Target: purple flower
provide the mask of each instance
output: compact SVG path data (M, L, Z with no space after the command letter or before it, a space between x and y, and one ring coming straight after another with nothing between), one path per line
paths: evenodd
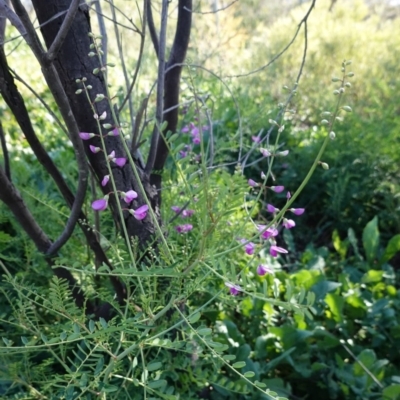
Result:
M137 192L134 191L134 190L130 190L125 193L123 192L121 193L124 200L128 205L132 200L137 198L138 196Z
M289 190L286 195L286 198L289 200L291 198L291 194Z
M115 151L113 150L107 157L108 160L114 160L115 158Z
M172 206L171 209L172 210L176 213L179 213L181 210L181 208L177 206Z
M279 211L279 209L270 204L267 204L267 211L271 213L274 213Z
M241 287L237 285L233 284L229 282L225 282L225 284L229 289L231 295L236 296L242 291Z
M260 264L257 268L256 271L259 276L263 276L268 273L273 273L273 270L264 265Z
M148 205L144 205L135 210L129 210L130 213L138 220L142 220L146 217L148 209Z
M304 208L292 208L288 210L292 212L296 215L298 215L298 216L303 214L305 210Z
M268 157L272 155L271 154L268 150L264 148L260 148L260 151L264 157Z
M187 209L183 211L182 214L183 217L191 217L194 213L195 211L191 209Z
M123 167L126 163L126 158L122 158L124 157L120 158L114 158L112 161L120 167Z
M202 128L203 131L208 131L209 130L209 126L205 125L203 125Z
M266 226L267 225L258 225L258 229L260 232L264 232L260 236L264 239L268 239L268 238L277 236L279 232L278 231L275 227L271 227L265 230Z
M255 143L259 143L261 142L261 138L257 136L252 136L252 141Z
M194 126L191 131L191 135L194 137L195 137L199 136L199 128L195 126Z
M277 193L281 193L284 189L284 186L271 186L270 189Z
M88 140L95 136L95 134L94 133L80 132L79 135L82 140Z
M275 245L271 245L270 250L270 255L274 257L277 257L278 253L283 253L285 254L289 252L285 249L281 247L279 247Z
M290 229L296 226L295 222L291 219L287 219L285 217L283 221L283 225L286 229Z
M102 150L98 147L91 145L89 147L92 153L96 153L95 154L101 151Z
M189 126L187 125L185 125L181 130L182 133L188 133L189 131Z
M252 187L254 187L258 186L258 182L257 184L254 180L250 179L248 181L248 185Z
M255 250L255 244L252 242L245 244L245 250L246 254L251 255L253 255Z
M102 180L101 183L101 184L103 187L106 186L110 178L110 176L109 175L105 175Z
M201 141L199 136L193 136L192 140L193 144L197 145L200 144Z
M182 224L184 225L179 225L175 227L176 231L179 233L186 233L192 230L193 229L193 225L189 224Z
M98 211L102 211L106 209L108 204L108 197L106 196L105 198L99 199L92 202L92 206L93 210Z
M115 136L119 136L119 130L116 126L112 131L112 134L110 135Z

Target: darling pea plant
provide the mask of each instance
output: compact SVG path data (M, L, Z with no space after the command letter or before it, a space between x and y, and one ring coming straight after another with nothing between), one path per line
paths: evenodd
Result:
M211 273L222 281L232 296L248 295L282 307L290 307L311 317L307 308L312 305L312 296L308 298L308 302L306 306L287 303L269 298L262 292L258 294L256 286L249 284L248 276L258 276L265 284L267 275L274 275L274 269L263 254L265 248L273 259L288 253L288 249L277 244L283 229L292 229L296 227L295 218L305 212L304 208L293 205L317 166L329 168L321 159L329 140L334 139L333 124L339 120L340 111L351 111L350 107L340 105L346 87L350 86L346 79L353 74L345 71L350 62L342 63L342 79L333 78L333 82L338 82L341 86L333 93L339 97L334 112L324 112L321 124L328 126L328 133L314 162L300 187L292 193L281 185L268 183L273 177L272 170L275 159L289 156L289 150L277 150L281 135L284 131L284 125L270 119L271 125L277 128L277 137L274 145L269 144L269 137L252 136L253 148L258 147L263 159L268 160L268 170L261 173L260 182L251 177L247 183L250 190L245 196L253 200L251 209L245 207L247 215L236 232L247 232L247 237L235 237L231 244L218 253L207 252L207 245L221 225L223 214L214 213L210 208L213 200L212 175L208 169L203 143L203 133L213 128L208 125L201 124L201 113L199 108L195 109L196 117L184 124L177 135L182 144L174 149L173 140L169 144L185 190L177 192L189 198L182 204L175 202L168 206L173 213L169 223L164 223L164 229L169 230L170 226L183 241L178 237L171 241L170 248L182 245L182 249L195 246L188 266L177 270L181 279L190 280L190 275L195 267L208 269L207 276ZM111 99L109 95L97 94L94 101L90 101L90 87L85 85L85 77L78 81L84 86L77 93L85 92L93 107L93 116L98 122L99 133L80 132L81 140L90 140L95 137L100 138L103 147L90 146L90 152L104 157L110 172L100 181L105 196L92 200L91 207L96 213L107 210L110 196L117 196L120 200L117 204L121 214L127 210L134 219L141 220L154 217L148 214L150 210L148 202L133 208L125 208L139 197L135 187L125 192L115 190L112 164L121 169L128 162L132 162L128 151L127 156L115 154L115 150L107 154L104 142L104 137L123 135L123 130L115 118L114 125L100 123L107 116L97 114L94 106L97 100ZM251 373L241 374L238 365L229 363L200 336L190 321L194 314L199 312L200 307L187 317L182 312L173 302L163 306L163 314L170 308L176 309L198 340L216 357L220 359L225 367L233 371L248 384L262 391L264 385L260 382L251 382ZM280 194L286 190L286 203L281 209L270 203L265 206L265 212L269 217L267 222L257 220L252 217L263 193ZM219 269L212 265L212 261L219 259L229 260L241 247L250 259L247 263L248 277L243 270L239 271L234 267L229 270L225 268ZM197 278L188 287L185 298L196 292L196 282L201 282L206 278ZM196 184L191 184L184 173L188 170L197 177ZM219 297L224 289L219 289L213 298ZM263 392L274 398L273 393L267 389ZM99 46L94 39L95 48L99 53ZM168 240L162 231L164 241L168 244ZM131 243L130 238L126 238L126 243ZM105 70L104 66L97 72ZM195 188L201 187L200 192Z

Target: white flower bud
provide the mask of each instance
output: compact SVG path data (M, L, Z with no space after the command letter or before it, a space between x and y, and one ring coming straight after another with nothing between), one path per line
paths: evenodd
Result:
M337 82L341 81L341 79L337 77L333 77L332 80L332 82Z
M100 120L105 120L107 116L107 112L105 110L99 117Z
M285 127L284 125L281 125L278 130L279 133L283 132L283 131Z
M351 87L351 83L350 82L346 82L345 85L345 87Z
M348 77L353 77L354 76L354 72L350 72L345 75Z
M323 119L322 121L321 119L321 124L324 125L329 125L329 121L325 119Z
M106 97L102 94L96 94L96 97L94 101L97 102L103 101L102 100Z
M329 165L327 163L323 162L321 162L321 165L324 170L329 170Z
M334 95L338 95L340 93L339 90L334 90L333 93Z
M95 75L99 73L99 68L95 68L94 70L93 68L93 74Z
M328 117L332 115L332 113L327 111L325 111L321 113L321 117Z
M93 52L89 52L88 55L89 57L93 57L97 54Z
M269 123L276 126L280 126L279 125L275 120L269 119Z
M87 85L87 89L90 90L92 89L92 85Z
M339 90L340 93L344 93L345 91L345 90L342 86Z
M80 83L82 81L80 79L76 79L75 81L76 83Z
M82 93L82 89L77 89L79 90L75 90L77 91L74 93L78 95Z
M329 138L332 140L333 140L337 137L336 136L335 132L331 131L329 134Z
M344 107L340 107L345 111L348 112L352 112L352 108L349 106L342 106Z
M112 125L108 123L104 123L106 124L103 124L103 128L105 129L109 129L113 126Z

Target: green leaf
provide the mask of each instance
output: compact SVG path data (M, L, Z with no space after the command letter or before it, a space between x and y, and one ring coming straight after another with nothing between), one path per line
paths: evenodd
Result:
M94 371L93 375L95 376L99 375L102 371L104 364L104 358L105 357L101 356L98 361L96 365L95 371Z
M335 249L339 254L342 260L344 260L346 256L348 248L349 242L345 241L341 241L338 231L336 229L333 231L332 238L332 242Z
M225 361L231 361L236 359L236 356L235 355L227 354L229 355L224 355L223 358Z
M239 361L235 363L231 366L234 368L238 369L243 368L246 364L247 363L243 361Z
M358 362L355 363L353 367L354 373L357 376L361 376L365 375L365 371L363 367L359 364L362 363L364 367L370 370L374 364L376 360L376 355L374 351L369 349L364 349L359 355L357 358Z
M192 315L191 315L189 319L188 319L191 324L193 324L197 322L199 320L201 316L200 312L197 312Z
M336 322L341 322L343 319L343 308L345 301L345 299L340 295L329 293L326 296L325 301L329 308L332 313L333 317Z
M384 274L384 271L378 270L369 270L368 272L364 274L361 280L362 283L371 283L383 281L382 280Z
M248 371L244 373L244 375L246 378L250 378L255 376L255 372L251 371Z
M367 223L366 227L364 229L362 237L364 250L366 255L367 260L370 265L373 265L374 261L376 257L379 244L379 239L378 218L376 215L371 221Z
M387 400L399 400L400 398L400 384L393 384L395 385L391 385L385 388L382 393L384 399Z
M381 265L385 263L391 259L396 253L400 252L400 234L397 234L390 239L388 244L379 262L380 266Z
M147 365L147 369L149 372L154 371L161 368L162 367L162 363L160 362L152 362Z
M212 331L212 329L208 328L203 328L201 329L200 329L196 332L201 336L206 336L211 335Z
M99 321L100 323L104 330L105 329L109 326L108 325L105 319L101 317L100 316Z
M21 340L24 345L27 345L29 341L25 336L21 336ZM3 340L7 346L9 345L5 342L5 338L3 338Z
M167 383L167 381L163 379L159 379L161 380L155 380L148 383L148 386L153 389L156 389L165 386Z
M95 322L92 320L90 320L89 323L89 329L91 333L93 333L95 329Z

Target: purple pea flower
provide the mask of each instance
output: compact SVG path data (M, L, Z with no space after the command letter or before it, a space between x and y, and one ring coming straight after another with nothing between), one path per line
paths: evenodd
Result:
M284 186L271 186L270 189L277 193L281 193L284 189Z
M258 225L258 229L260 232L264 232L260 236L264 239L269 239L270 237L274 237L278 235L279 232L278 231L275 227L271 227L265 230L266 226L267 225Z
M229 289L231 295L236 296L242 291L241 287L237 285L233 284L229 282L225 282L225 284Z
M255 250L255 244L252 242L245 244L245 250L246 254L251 255L253 255Z
M126 163L126 158L120 157L122 158L115 158L111 160L120 167L123 167Z
M270 204L267 204L267 211L271 213L279 212L279 209Z
M268 273L271 274L273 273L273 270L264 265L260 264L257 268L256 271L259 276L263 276Z
M137 192L133 191L135 190L130 190L125 193L122 192L121 194L125 202L128 204L134 199L136 199L138 196Z
M79 131L79 135L82 140L88 140L94 137L95 135L94 133L80 132Z
M258 183L251 179L248 180L248 185L252 187L254 187L258 186Z
M107 157L108 160L114 160L115 158L115 151L113 150Z
M116 126L112 131L111 135L114 136L119 136L119 130Z
M292 208L288 210L290 211L296 215L298 215L298 216L303 214L305 210L304 208Z
M185 217L191 217L195 212L194 210L190 209L186 209L182 212L182 216Z
M192 230L193 229L193 225L189 224L182 224L184 225L179 225L175 227L176 231L179 233L186 233Z
M285 249L281 247L279 247L275 245L271 245L270 250L270 255L274 257L277 257L278 253L281 253L285 254L289 252Z
M92 206L93 210L98 211L103 211L107 208L108 204L108 196L105 196L104 198L96 200L92 202Z
M172 210L176 213L179 213L181 210L181 208L177 206L172 206L171 209Z
M291 194L289 190L286 195L286 198L289 200L291 198Z
M189 131L189 126L187 125L185 125L181 130L182 133L188 133Z
M200 144L201 141L199 136L193 136L192 140L193 144L197 145Z
M264 157L268 157L271 156L270 150L269 152L268 150L264 148L260 148L260 151Z
M105 175L102 180L101 183L101 184L103 187L106 186L109 181L110 177L109 175Z
M135 210L130 209L129 211L131 215L132 215L138 220L142 220L146 217L148 209L148 205L144 205Z
M101 151L102 150L98 147L91 145L89 147L92 153L96 153L95 154Z
M286 229L290 229L296 226L295 222L291 219L287 219L285 217L283 221L283 225Z
M261 138L257 136L252 136L252 140L254 143L258 143L257 144L261 142Z

